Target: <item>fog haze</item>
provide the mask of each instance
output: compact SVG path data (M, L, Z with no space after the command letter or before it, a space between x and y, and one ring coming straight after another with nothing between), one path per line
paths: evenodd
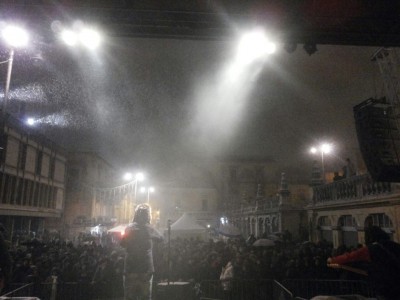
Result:
M106 40L100 52L93 55L82 50L68 51L57 45L40 47L41 61L26 63L29 51L16 55L12 79L10 107L16 112L16 104L25 102L25 113L41 119L37 128L49 135L68 149L90 151L97 151L107 160L118 168L141 168L153 173L161 173L175 167L179 162L229 156L272 158L291 176L309 177L312 158L308 152L309 146L324 140L334 143L336 156L326 160L331 169L339 167L345 157L358 146L352 110L353 106L371 97L379 97L384 95L378 67L370 58L377 48L344 46L318 46L318 51L310 56L300 47L291 55L282 49L265 60L252 66L235 82L226 81L226 73L233 60L235 41L197 41L158 39L115 38ZM1 75L6 73L5 64L0 66Z

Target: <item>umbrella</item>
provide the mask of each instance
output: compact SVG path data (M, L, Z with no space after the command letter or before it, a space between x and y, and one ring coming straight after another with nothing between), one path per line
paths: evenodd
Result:
M273 240L267 239L260 239L256 240L253 244L253 246L258 247L271 247L275 245L275 242Z
M267 236L267 239L275 241L281 240L281 234L277 233L275 234L271 234Z
M33 239L22 242L21 245L30 246L36 247L37 246L43 245L43 243L37 239L35 238L33 238Z

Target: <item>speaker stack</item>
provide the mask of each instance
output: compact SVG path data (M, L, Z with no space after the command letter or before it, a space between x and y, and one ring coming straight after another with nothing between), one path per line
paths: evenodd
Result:
M390 182L400 182L400 135L396 120L397 117L392 106L386 102L385 98L377 99L370 98L354 107L353 109L355 120L357 135L360 148L362 155L368 170L373 179L377 181Z

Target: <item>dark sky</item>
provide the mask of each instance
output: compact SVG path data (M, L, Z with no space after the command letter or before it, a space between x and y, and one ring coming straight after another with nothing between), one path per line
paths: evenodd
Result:
M160 39L108 38L96 56L83 50L68 51L59 45L40 46L42 61L35 63L28 59L36 50L21 51L16 57L12 80L11 99L14 103L26 103L26 112L42 119L39 129L52 136L69 149L95 150L117 167L126 169L141 167L155 173L175 166L177 162L226 155L252 156L274 158L282 167L282 171L309 176L312 158L308 151L311 145L325 140L334 143L336 156L327 159L327 165L334 169L358 146L352 110L353 106L368 98L382 96L383 92L378 66L370 60L377 48L344 46L318 46L318 51L310 57L300 46L292 55L281 49L263 62L254 63L237 81L226 81L224 70L232 64L235 42L174 40ZM5 77L6 68L3 63L0 70Z

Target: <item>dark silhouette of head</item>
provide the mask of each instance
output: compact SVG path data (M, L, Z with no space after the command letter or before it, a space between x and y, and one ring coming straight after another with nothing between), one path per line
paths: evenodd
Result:
M390 236L383 230L380 227L376 226L370 226L365 229L365 242L367 245L371 244L375 242L380 242L390 240Z
M149 205L145 204L140 204L136 207L133 221L133 222L137 222L136 223L141 225L146 224L150 224L151 218L151 211Z

